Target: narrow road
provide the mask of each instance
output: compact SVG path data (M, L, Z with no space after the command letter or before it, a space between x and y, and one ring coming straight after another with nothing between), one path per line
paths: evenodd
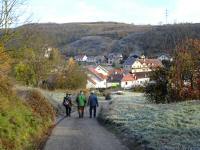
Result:
M118 138L99 124L96 119L92 118L92 119L88 118L88 109L86 109L86 111L85 118L81 119L78 118L78 116L77 112L73 113L71 117L72 118L64 118L54 129L51 136L49 138L44 149L47 150L128 150L126 147L121 144Z

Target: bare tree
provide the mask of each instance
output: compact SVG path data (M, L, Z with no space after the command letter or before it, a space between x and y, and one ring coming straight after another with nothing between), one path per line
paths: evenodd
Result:
M20 14L20 10L19 12L20 7L24 5L25 4L25 0L0 0L0 27L4 29L5 29L6 33L11 26L12 25L17 22L19 18L22 14Z
M24 20L23 24L27 22L28 22L28 16L26 20L26 18L24 18L24 14L25 14L23 11L25 4L26 0L0 0L0 30L1 34L0 39L0 44L4 46L5 47L4 51L1 51L0 53L4 53L10 51L14 51L12 50L6 49L7 46L6 46L9 41L13 39L17 34L15 33L16 31L12 29L12 27L16 27L17 24L20 24L20 21ZM24 19L21 19L22 15Z

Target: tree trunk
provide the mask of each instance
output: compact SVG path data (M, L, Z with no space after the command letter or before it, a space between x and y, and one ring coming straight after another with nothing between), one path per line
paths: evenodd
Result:
M190 77L191 89L192 91L194 89L193 76L192 74Z

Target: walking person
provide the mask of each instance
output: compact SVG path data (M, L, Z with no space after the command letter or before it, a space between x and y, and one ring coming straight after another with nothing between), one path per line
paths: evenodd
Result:
M83 118L84 116L84 109L86 105L86 97L83 92L84 91L80 91L80 92L77 97L76 100L78 108L78 110L79 118Z
M90 118L92 118L92 113L93 111L93 116L95 119L96 115L96 109L99 105L98 106L98 101L97 97L94 92L95 91L92 91L88 99L88 104L90 108L89 109L90 114Z
M71 94L66 93L66 95L63 100L63 105L65 106L66 110L66 117L70 117L71 115L71 111L72 103L71 98Z

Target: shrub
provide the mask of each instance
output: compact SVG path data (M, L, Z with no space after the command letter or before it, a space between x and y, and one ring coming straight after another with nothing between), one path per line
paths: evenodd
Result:
M67 89L71 90L84 89L86 88L87 80L87 76L86 74L73 59L70 59L65 69L59 72L57 72L49 76L47 80L44 80L40 86L40 87L47 88L51 90L56 89Z
M105 100L111 100L111 94L108 92L104 94L105 96Z
M153 72L152 73L150 79L151 77L151 80L147 86L145 88L145 94L147 98L150 102L159 103L164 103L169 102L168 97L168 91L167 82L168 84L167 75L168 74L167 71L163 68L161 68Z
M21 61L20 63L15 66L15 72L16 80L20 81L26 85L36 85L36 76L34 72L34 71L30 65L22 63Z
M145 91L145 87L141 86L135 86L133 89L134 92L139 92L143 93Z

